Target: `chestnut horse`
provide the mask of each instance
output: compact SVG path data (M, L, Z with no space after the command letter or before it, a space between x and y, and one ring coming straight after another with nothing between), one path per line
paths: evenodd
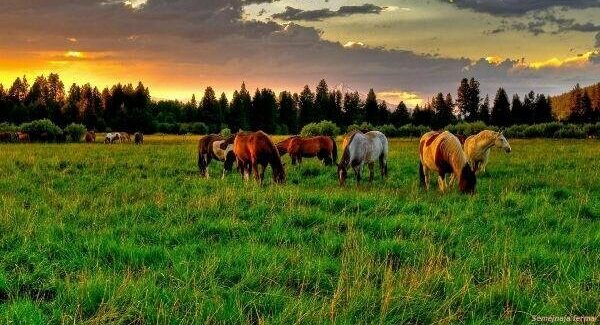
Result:
M332 137L324 136L316 136L314 137L295 137L290 140L287 150L290 156L293 165L300 164L303 158L310 158L315 157L324 162L324 164L328 166L333 164L337 164L337 145L335 141Z
M472 194L475 192L476 178L474 173L471 168L458 138L448 131L441 132L437 131L431 131L422 136L419 146L419 155L420 159L419 170L421 184L428 189L429 187L429 171L437 172L439 176L438 181L439 187L441 191L445 191L449 186L446 176L448 174L453 174L455 178L459 178L459 190L463 193Z
M94 143L96 140L96 135L94 131L88 131L85 136L85 139L86 143Z
M280 155L281 156L282 156L288 153L288 150L290 142L294 139L299 138L298 134L293 136L291 136L284 140L276 144L276 146Z
M357 183L361 180L362 169L365 163L368 165L370 172L369 182L372 182L374 177L374 168L375 162L379 161L382 178L386 177L388 172L387 161L389 148L388 141L384 134L378 131L372 131L365 134L359 131L355 131L346 135L343 142L345 145L342 157L338 167L338 176L340 185L344 185L347 177L347 171L348 167L352 167L355 171Z
M237 162L238 168L244 179L248 179L251 171L253 172L255 179L262 184L267 165L271 166L273 174L273 181L280 184L285 182L286 177L285 172L278 149L273 143L267 134L261 131L250 133L252 132L238 133L235 138L233 147ZM263 167L259 172L259 165Z
M208 166L214 157L213 153L213 142L225 140L222 136L217 134L210 134L201 138L200 139L198 145L198 165L201 176L209 178L208 170Z

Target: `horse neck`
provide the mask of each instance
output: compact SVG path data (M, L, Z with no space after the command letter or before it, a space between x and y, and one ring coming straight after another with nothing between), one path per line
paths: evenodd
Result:
M479 135L477 141L477 145L480 150L484 151L489 149L493 147L495 144L496 137L494 132L486 132Z

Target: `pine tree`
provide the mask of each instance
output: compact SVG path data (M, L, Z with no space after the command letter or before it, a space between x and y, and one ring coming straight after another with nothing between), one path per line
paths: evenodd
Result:
M64 120L64 124L67 125L71 123L75 123L80 121L79 106L81 99L81 88L77 84L73 83L70 88L68 92L67 100L66 104L63 108L62 116Z
M551 103L549 98L542 94L539 94L536 98L533 111L535 112L532 114L534 117L533 123L547 123L553 120Z
M241 88L239 94L241 102L240 126L241 130L247 130L251 129L250 116L252 108L252 103L251 96L249 92L246 88L245 83L242 83Z
M343 96L340 90L335 90L331 92L330 93L330 104L331 110L327 118L329 120L337 124L341 124L342 120L342 114Z
M282 91L279 96L279 109L280 123L284 125L287 128L288 134L298 134L298 114L297 103L294 99L294 96L290 93L286 91Z
M519 95L518 94L514 94L513 96L511 108L511 114L512 122L515 124L526 124L527 122L527 115L524 110L524 106L520 99Z
M206 124L209 128L210 132L219 132L220 128L221 117L219 113L219 106L217 98L216 100L216 95L212 87L208 86L205 90L204 95L200 103L200 120Z
M480 120L486 124L487 125L491 124L490 123L490 102L489 97L487 94L480 108L478 115Z
M361 109L361 105L360 96L358 92L348 93L344 94L343 109L343 122L344 126L348 126L352 124L358 124L362 123L363 119Z
M439 92L436 97L432 100L431 107L434 113L434 117L432 125L435 129L441 129L446 126L452 123L454 118L452 111L452 107L448 105L448 103L444 97L443 93Z
M510 104L506 92L503 88L499 88L496 95L492 109L491 116L491 124L497 126L505 127L511 124L510 114L511 116L510 108Z
M370 89L366 99L364 108L365 114L365 121L373 125L377 125L379 123L378 118L378 105L376 95L373 89Z
M324 79L319 82L319 83L316 89L314 109L314 115L313 121L318 122L327 119L331 120L333 113L333 107L332 103L330 99L328 85Z
M435 115L430 106L426 105L422 108L417 105L416 105L413 111L412 118L415 125L431 126L433 123Z
M317 121L315 117L314 107L315 103L315 97L307 84L303 90L300 94L299 99L300 123L300 128L307 124Z
M468 121L476 121L478 118L477 113L479 109L480 101L481 101L479 88L480 84L478 81L473 78L469 79L468 102L467 108L468 116Z
M576 85L572 91L570 101L570 112L569 121L575 123L583 123L587 114L583 105L584 92L581 88L579 84Z
M461 118L466 120L471 118L469 115L469 82L467 78L463 78L460 83L457 93L456 104Z
M227 127L227 123L229 111L229 102L225 93L223 92L220 97L218 102L219 114L219 130L223 129L223 128Z
M398 105L396 109L391 115L391 121L390 121L394 126L399 127L406 124L410 123L410 114L407 107L403 101L401 101Z
M390 123L390 114L386 101L382 101L378 106L377 123L379 125L385 125Z

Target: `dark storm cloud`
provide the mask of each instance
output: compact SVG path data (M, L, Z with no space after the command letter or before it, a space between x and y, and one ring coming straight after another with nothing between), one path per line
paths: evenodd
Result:
M272 16L272 18L290 21L317 21L328 18L335 17L341 17L359 14L380 14L385 8L377 6L373 4L362 4L364 5L352 6L342 6L337 11L333 11L327 8L315 10L303 10L287 6L285 11Z
M437 0L443 2L450 3L462 9L470 9L477 12L487 13L492 15L503 16L522 16L530 12L543 10L555 7L560 7L576 9L582 9L596 7L600 7L600 0Z
M526 22L520 21L516 21L513 19L503 19L500 25L496 28L485 32L487 34L496 34L512 30L515 31L526 31L536 36L545 33L557 34L571 31L584 32L596 32L600 31L600 25L597 25L591 22L582 23L578 22L574 19L561 17L555 10L545 10L528 16Z

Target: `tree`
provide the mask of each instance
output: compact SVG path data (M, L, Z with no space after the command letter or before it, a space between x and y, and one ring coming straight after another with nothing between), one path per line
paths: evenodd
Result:
M328 85L324 79L319 82L319 83L316 89L315 96L314 113L313 122L318 122L326 119L331 120L333 113L333 107L332 102L330 99Z
M23 76L23 79L17 78L13 84L10 88L8 92L8 98L15 103L24 103L28 95L29 85L25 76Z
M391 114L388 108L386 101L382 101L378 106L377 123L378 125L382 125L389 124L390 122L390 116Z
M65 125L73 123L79 123L79 116L80 118L79 109L79 104L81 100L81 88L77 84L73 83L70 88L68 94L66 105L62 109L63 122Z
M435 129L440 129L452 123L454 119L454 116L452 112L452 100L450 96L449 101L445 100L443 93L440 92L432 101L431 106L434 113L434 117L432 125Z
M468 98L468 103L467 107L468 115L468 121L474 121L478 119L477 112L478 112L481 99L480 98L480 92L479 88L480 84L478 81L473 78L469 79Z
M547 123L553 120L552 112L552 108L550 98L542 94L540 94L536 97L533 111L534 111L533 115L535 119L531 122L536 123Z
M401 101L398 105L395 111L391 113L390 121L394 126L399 127L406 124L410 123L410 114L407 107L403 101Z
M220 97L218 103L220 120L219 118L219 131L228 125L227 120L228 122L229 106L229 102L225 93L223 92Z
M252 101L253 107L253 113L251 116L251 125L253 130L261 130L267 133L274 133L277 122L277 103L275 93L269 89L264 88L261 90L256 90L254 97Z
M580 86L581 85L577 84L572 91L569 106L570 104L570 112L569 121L575 123L584 123L587 119L590 114L591 105L587 105L589 96L588 99L584 99L586 94Z
M221 113L219 109L219 104L214 91L212 87L208 86L205 90L204 95L200 103L200 121L206 124L209 128L209 132L219 132L220 128L223 118Z
M298 127L298 112L297 103L294 99L294 96L290 92L284 91L279 94L279 111L280 121L287 129L288 133L293 134L297 134L299 130Z
M299 99L300 123L300 127L312 122L316 122L314 109L315 101L315 97L307 84L303 90L300 94Z
M506 92L503 88L499 88L496 95L492 109L491 116L491 124L497 126L508 126L511 124L510 113L510 104Z
M434 113L428 105L422 108L417 105L416 105L413 111L412 117L414 125L418 125L429 126L432 124L435 114Z
M513 96L511 108L511 114L512 122L515 124L526 124L528 121L528 114L525 112L523 103L522 103L518 94L514 94Z
M479 115L479 119L486 124L490 124L490 104L489 97L487 94L480 108L478 115Z
M378 105L376 95L373 89L370 89L366 99L364 108L365 112L365 121L368 123L372 123L370 124L375 125L379 124L378 113Z
M343 118L342 118L344 126L348 126L352 124L358 124L362 122L363 118L361 110L361 105L360 96L358 92L348 93L344 94L343 107Z
M335 90L330 93L330 107L331 109L326 119L331 121L337 124L341 124L342 120L342 114L343 96L340 90Z

